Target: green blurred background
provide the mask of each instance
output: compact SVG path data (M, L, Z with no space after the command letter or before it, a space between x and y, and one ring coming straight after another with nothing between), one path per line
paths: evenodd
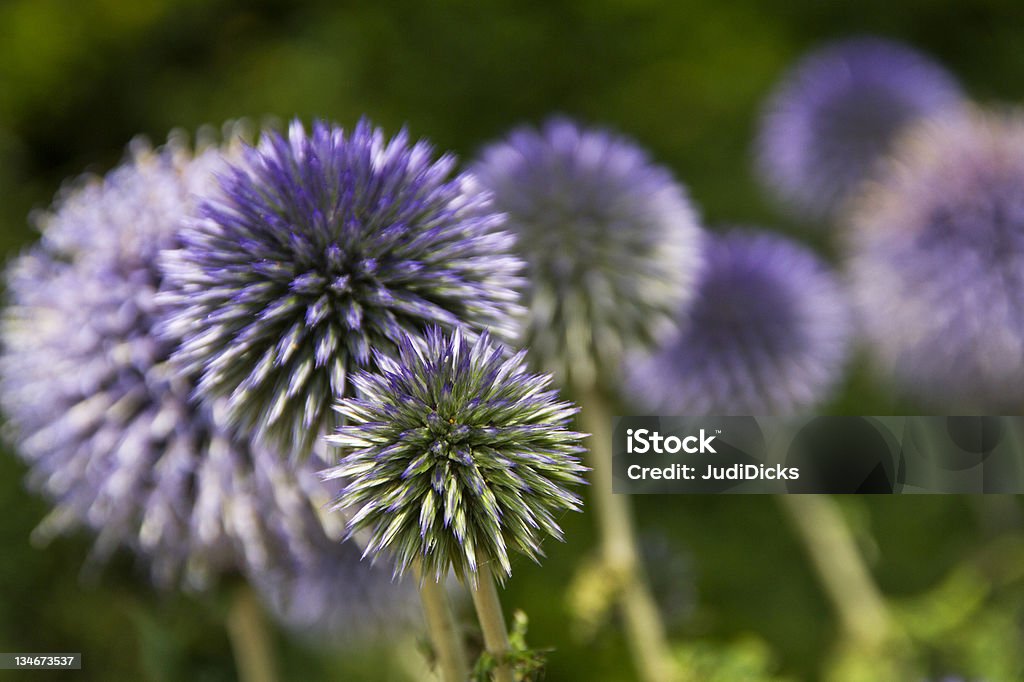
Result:
M555 3L535 0L360 3L216 0L7 0L0 2L0 249L9 257L35 238L25 216L49 203L65 177L110 170L137 133L159 141L171 130L244 117L257 122L323 116L351 126L363 113L392 131L403 125L465 158L513 125L561 112L632 135L685 182L709 225L752 223L781 230L830 250L822 229L792 222L760 192L750 170L751 143L762 100L788 65L822 40L870 32L907 41L938 59L960 77L969 94L984 102L1018 102L1024 94L1024 4L1011 0L942 4L924 0L849 3L608 0ZM8 673L12 679L141 680L234 680L230 645L221 625L225 596L156 595L135 560L122 556L95 577L81 575L90 540L84 534L34 548L28 538L47 506L24 489L21 462L4 452L0 467L0 651L82 651L85 669L75 673ZM770 497L678 497L636 499L641 533L653 549L651 572L677 641L715 650L741 642L742 653L793 679L821 678L837 631L831 612L790 529ZM948 497L862 498L841 501L882 588L902 608L967 612L929 651L924 670L929 675L957 672L990 679L1012 679L1021 642L1021 586L1012 573L981 570L956 591L966 566L985 565L990 536L1014 517L972 498ZM531 617L530 642L554 648L547 680L632 680L623 638L614 620L590 639L574 638L568 625L565 592L579 560L593 547L590 518L577 515L565 519L567 544L554 546L542 568L519 560L504 598L506 608L523 607ZM284 679L385 679L390 674L378 651L334 652L277 632ZM829 411L855 414L918 413L921 407L896 403L858 362Z

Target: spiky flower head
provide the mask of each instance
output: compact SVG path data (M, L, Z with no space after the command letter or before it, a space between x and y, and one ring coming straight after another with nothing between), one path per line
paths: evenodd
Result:
M696 301L691 309L682 312L683 333L651 355L631 358L626 364L626 390L638 406L663 414L698 415L756 415L791 414L819 403L842 375L851 329L848 304L834 275L820 259L807 249L783 237L764 232L736 230L707 237L706 262L700 276Z
M831 42L805 56L786 74L769 99L761 121L757 145L757 166L764 183L786 202L810 219L831 218L884 156L902 129L920 119L961 109L964 99L958 84L950 74L927 57L898 42L872 37L860 37Z
M222 485L248 457L248 449L233 435L214 427L208 413L197 411L188 399L192 385L167 362L173 345L155 338L153 330L160 309L155 300L160 281L155 259L161 246L169 246L190 202L190 188L212 179L211 168L220 162L220 150L210 147L197 160L175 140L159 153L137 143L129 160L106 177L85 179L63 196L53 211L39 216L43 243L14 262L7 272L9 304L2 323L3 353L0 363L0 392L17 447L30 466L30 481L55 501L55 510L43 528L53 531L83 523L100 534L95 548L99 557L124 544L151 558L155 581L166 585L183 576L189 584L199 585L234 561L223 512L231 492Z
M904 391L939 406L979 409L1018 408L1024 399L1024 116L1021 112L974 113L922 124L904 140L876 182L871 183L852 210L849 222L849 271L855 302L866 334L884 370Z
M341 612L349 617L348 633L360 628L380 610L370 596L388 591L400 604L409 590L391 586L390 576L358 562L359 552L351 547L340 548L319 524L315 508L331 497L307 464L295 471L278 452L250 444L248 439L224 426L217 409L207 409L191 399L197 380L168 361L175 344L154 334L163 310L158 294L162 279L156 261L159 249L173 247L182 220L194 201L191 191L213 181L215 170L224 164L220 147L207 147L194 156L181 138L173 138L167 147L156 151L137 143L129 160L104 178L86 179L67 192L52 211L40 216L42 243L16 260L7 271L8 304L1 327L0 396L17 448L30 467L29 481L54 502L55 509L39 531L46 535L82 524L98 533L94 557L100 560L121 545L133 549L151 565L154 581L162 586L206 587L219 572L241 571L266 590L286 622L311 628L339 622ZM329 567L336 581L312 578ZM321 611L310 608L316 598Z
M672 332L675 312L690 298L699 257L697 218L684 190L667 170L652 163L645 152L628 140L599 129L584 129L565 119L553 119L538 130L523 127L511 133L508 138L485 149L474 169L484 186L494 193L496 207L509 215L509 228L517 234L519 251L527 263L530 277L529 314L523 345L542 366L563 381L589 386L602 373L617 371L624 350L650 345Z
M163 262L173 293L168 300L176 310L167 327L170 335L184 339L176 359L200 374L199 395L207 401L225 398L229 422L302 454L327 425L332 398L351 394L348 377L354 369L373 366L372 349L392 349L405 332L420 332L428 325L465 325L471 330L489 329L501 336L515 335L520 261L510 253L513 237L501 229L504 221L470 175L451 176L454 160L448 155L436 159L426 141L412 144L404 131L390 140L364 120L350 133L318 121L308 135L300 122L293 122L287 136L269 132L222 178L220 190L205 201L182 234L183 248L167 253Z
M343 450L340 464L324 473L328 478L346 480L335 507L350 510L349 527L353 533L366 532L366 555L390 554L398 575L418 563L425 574L441 578L452 568L458 577L474 580L481 561L489 563L498 575L510 575L510 548L537 561L545 536L562 537L557 517L563 510L578 510L582 502L570 487L582 483L581 435L568 429L576 408L558 400L557 392L548 388L552 377L526 372L523 351L511 357L485 333L473 343L458 328L451 337L432 327L424 338L408 336L401 341L397 358L377 353L378 373L359 373L354 379L361 397L342 400L337 407L348 423L327 440Z

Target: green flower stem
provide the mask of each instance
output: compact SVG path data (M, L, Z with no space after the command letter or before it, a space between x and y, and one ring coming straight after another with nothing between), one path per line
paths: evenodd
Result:
M855 542L834 501L826 495L793 494L778 496L779 500L810 557L819 579L835 609L845 632L855 643L875 648L885 643L893 634L891 617L883 597L874 582L856 546Z
M428 662L424 654L422 639L416 633L405 636L390 646L391 651L389 655L394 658L394 681L401 680L408 682L436 682L440 679Z
M239 588L234 595L227 617L226 626L236 662L238 678L241 682L273 682L277 680L270 633L264 612L251 587L246 585Z
M612 493L611 411L599 389L575 391L581 408L580 417L581 429L591 435L587 442L592 470L590 489L601 536L603 565L618 585L617 596L624 618L628 643L639 673L643 682L665 682L680 679L674 664L661 616L646 580L635 537L629 495Z
M420 595L432 644L436 655L442 679L446 682L466 682L469 676L469 668L463 640L459 633L456 621L443 585L428 577L424 577L417 565L414 578L418 581Z
M420 565L414 565L414 579L419 583L419 593L429 635L443 682L465 682L469 676L468 658L455 616L451 609L447 594L442 584L430 579L424 579ZM314 500L317 511L326 533L337 541L341 541L344 536L344 526L340 524L336 515L329 514L327 510L329 503L325 496ZM355 543L364 550L368 541L364 533L355 533L350 541Z
M484 561L480 561L475 585L470 585L471 593L483 634L486 649L498 663L493 671L493 682L514 682L512 667L508 660L511 650L507 629L495 583L489 564Z

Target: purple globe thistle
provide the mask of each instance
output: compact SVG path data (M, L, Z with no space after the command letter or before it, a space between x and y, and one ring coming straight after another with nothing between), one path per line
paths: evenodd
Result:
M397 359L377 353L380 374L360 373L353 378L361 397L342 400L337 407L348 423L327 440L344 452L340 464L324 473L327 478L346 480L334 508L350 510L348 525L351 532L367 531L366 555L391 554L398 575L418 562L424 574L441 579L451 568L459 578L474 580L481 560L510 575L509 548L537 561L544 537L562 538L556 515L565 510L579 510L582 501L569 487L582 483L581 437L567 428L577 408L558 400L556 391L547 390L552 377L525 372L523 351L509 358L503 346L493 346L486 332L472 342L458 329L451 337L432 327L423 338L408 336L401 341Z
M336 624L342 611L360 625L372 619L371 595L391 590L392 601L401 604L408 590L390 586L390 576L369 570L354 547L339 548L320 525L315 512L316 496L330 500L326 488L315 479L319 493L308 482L312 471L293 472L278 452L257 446L225 426L218 414L192 400L197 379L169 362L175 343L154 334L164 310L158 296L162 278L156 261L160 249L174 246L182 220L193 203L189 190L211 182L222 152L211 147L194 158L178 139L156 152L137 144L129 161L102 179L93 179L66 194L51 213L41 216L43 243L14 261L7 274L9 304L1 325L0 397L19 451L30 467L29 481L54 501L54 511L41 528L48 534L81 524L98 533L95 554L100 560L121 545L148 559L155 583L166 588L180 581L190 588L204 587L220 572L241 570L266 591L286 622L307 628ZM336 581L318 578L329 568ZM308 606L318 600L318 613Z
M182 234L183 248L167 253L163 263L170 285L169 303L176 309L167 326L170 335L184 339L176 359L200 374L199 395L207 401L225 398L228 421L295 452L306 453L328 424L332 398L352 394L348 378L354 369L371 366L374 350L393 349L403 334L435 324L450 328L462 324L472 331L488 329L501 336L515 335L520 263L510 252L513 236L501 230L504 221L470 175L450 176L455 160L447 155L435 160L427 142L410 143L405 131L390 140L364 120L350 133L317 121L310 135L295 121L286 136L267 133L221 181L221 192L204 201Z
M684 327L680 335L651 355L630 357L625 366L627 392L638 405L661 414L702 415L789 414L812 406L823 399L841 376L850 334L848 306L839 284L826 266L811 251L782 237L766 233L736 230L720 235L707 235L705 266L701 272L694 306L682 313Z
M783 79L770 98L762 118L757 143L757 167L764 182L782 199L813 220L833 215L884 156L900 132L917 119L960 109L964 100L958 84L950 74L923 55L900 43L873 37L861 37L830 43L804 57Z
M530 277L529 316L523 344L547 371L553 372L560 380L587 386L601 373L617 369L624 350L651 345L671 332L674 313L690 299L699 258L697 218L684 190L666 169L652 164L645 152L629 141L598 129L584 129L565 119L553 119L538 131L527 128L516 129L506 140L486 148L474 169L484 186L494 193L496 207L509 215L509 227L517 234L519 251L528 264Z
M933 404L966 408L1018 408L1024 400L1024 117L1019 113L975 113L922 124L903 141L884 171L852 208L849 223L849 272L853 296L865 332L886 374L907 392Z
M123 543L151 558L154 579L164 586L183 576L189 584L199 585L234 561L222 513L230 493L221 486L248 455L236 438L213 427L208 415L195 411L187 398L192 385L167 363L172 347L152 334L158 307L154 301L160 281L154 261L159 248L170 243L189 204L188 188L208 173L219 151L210 148L194 166L183 147L173 142L162 154L137 146L130 161L102 180L92 179L65 194L52 213L40 216L43 244L15 261L8 271L8 305L1 329L4 345L0 368L0 393L19 451L31 467L30 481L55 501L55 510L44 526L55 532L82 523L99 533L95 551L101 558Z

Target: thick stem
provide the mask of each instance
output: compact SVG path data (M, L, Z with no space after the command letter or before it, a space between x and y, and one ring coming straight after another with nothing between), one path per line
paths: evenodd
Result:
M605 569L616 581L619 587L617 597L623 613L628 643L640 676L644 682L664 682L678 679L678 672L673 662L664 626L655 601L646 580L635 537L629 495L613 493L611 412L603 396L597 389L575 391L581 406L580 418L582 430L588 433L589 464L592 468L590 492L597 517L602 546L602 558Z
M418 581L421 600L431 640L437 659L442 679L446 682L466 682L469 676L469 668L462 638L459 634L457 624L444 587L429 576L422 576L418 568L415 577Z
M834 501L825 495L791 494L778 497L807 551L823 587L837 613L845 632L856 642L870 647L882 645L892 633L889 611L858 550L855 542Z
M422 642L416 635L407 635L392 645L390 655L395 658L394 670L400 675L394 679L400 679L409 682L436 682L439 678L432 666L428 666L422 650Z
M493 576L489 567L486 563L481 562L475 584L470 586L473 600L484 637L485 647L498 663L493 671L493 682L514 682L512 667L508 659L511 649L505 620Z
M273 682L277 679L272 652L271 638L264 612L251 587L244 586L239 588L235 594L227 617L226 626L233 650L239 682Z

